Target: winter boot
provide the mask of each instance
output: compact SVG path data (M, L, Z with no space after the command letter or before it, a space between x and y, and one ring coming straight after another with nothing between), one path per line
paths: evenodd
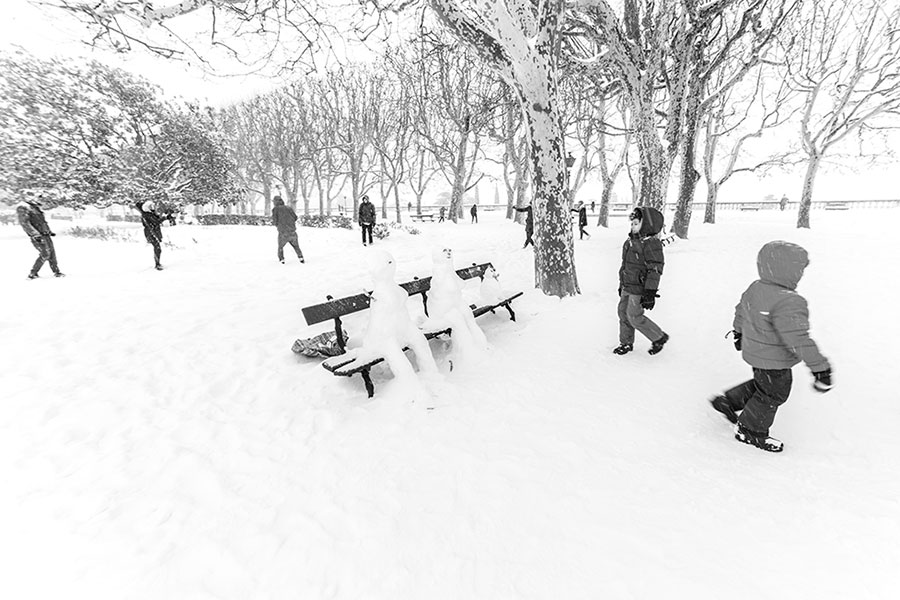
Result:
M65 274L61 272L56 272L55 271L54 276L58 278L63 277L65 277Z
M663 333L662 337L656 341L652 342L651 347L648 351L649 355L654 355L660 352L669 339L669 334Z
M39 278L39 275L36 273L29 273L28 277L26 277L30 280L31 280Z
M723 395L718 395L709 400L713 408L724 416L727 420L733 424L737 424L738 418L737 412L732 409L727 399Z
M161 271L163 270L163 266L160 264L156 264L155 267L156 270Z
M617 355L624 355L633 350L633 344L628 344L623 343L611 351Z
M735 439L743 443L754 446L765 451L776 453L783 451L783 442L772 437L748 430L737 424L735 431Z

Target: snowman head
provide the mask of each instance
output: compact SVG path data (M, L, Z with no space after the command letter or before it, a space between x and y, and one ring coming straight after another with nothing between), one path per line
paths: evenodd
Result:
M452 266L453 260L453 253L451 248L442 246L435 246L432 251L432 257L435 265L445 265Z
M385 283L393 283L396 270L396 264L394 258L389 252L378 250L369 254L367 261L370 273L374 284Z

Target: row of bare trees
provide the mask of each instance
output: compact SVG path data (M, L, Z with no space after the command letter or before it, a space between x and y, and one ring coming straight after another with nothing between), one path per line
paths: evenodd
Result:
M425 182L427 172L441 172L453 188L451 215L455 215L463 193L478 177L476 162L486 139L494 139L502 150L508 193L517 203L530 195L535 217L535 283L547 294L562 296L578 293L568 212L572 194L595 169L603 180L606 200L620 172L632 177L635 200L662 208L673 173L678 183L674 232L687 238L696 186L703 173L707 180L707 222L715 221L715 196L732 174L793 160L807 164L797 225L807 228L815 176L825 156L835 153L852 133L863 145L882 128L894 126L900 98L900 6L886 0L557 0L497 0L489 3L470 0L361 1L348 18L360 38L371 40L385 23L396 25L395 15L424 5L455 39L467 45L478 59L443 70L464 55L455 47L432 43L421 34L419 52L397 51L370 72L349 68L252 101L266 107L265 117L255 115L249 105L233 109L228 126L267 135L270 103L294 117L284 127L307 126L300 141L293 135L264 152L259 146L242 150L256 165L244 175L264 191L276 180L296 198L304 198L304 183L316 187L323 207L347 183L354 198L380 181L385 200L403 180ZM217 24L231 21L244 37L257 30L262 41L291 27L310 43L330 34L327 2L196 0L135 12L130 2L109 2L96 6L71 0L53 0L86 20L101 40L139 39L129 20L146 27L209 6ZM577 168L567 170L569 152L578 153ZM747 150L759 138L770 150ZM221 41L225 27L213 26L212 37Z

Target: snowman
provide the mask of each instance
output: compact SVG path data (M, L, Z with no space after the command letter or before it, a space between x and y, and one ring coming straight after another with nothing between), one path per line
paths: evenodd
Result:
M479 294L482 305L494 305L503 300L508 296L501 288L499 278L499 274L492 266L488 266L483 275L483 279L480 288Z
M484 334L476 323L470 307L463 299L463 283L457 274L453 264L452 250L448 248L435 248L432 254L433 260L433 271L428 299L429 316L423 325L427 330L436 331L452 328L452 356L458 362L476 358L487 349L487 341Z
M393 256L384 251L375 251L369 257L373 289L370 295L369 323L360 347L350 351L355 359L346 365L341 369L351 369L357 364L364 364L382 356L397 379L415 379L415 373L402 348L408 347L413 351L420 372L437 375L438 370L426 338L411 318L407 306L408 293L395 282L396 265Z

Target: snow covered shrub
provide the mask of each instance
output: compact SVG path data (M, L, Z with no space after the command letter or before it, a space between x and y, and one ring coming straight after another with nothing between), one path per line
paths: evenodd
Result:
M409 226L403 225L394 221L387 222L387 224L390 228L405 231L411 235L418 235L422 232L414 226Z
M271 215L236 215L212 214L210 215L199 215L195 218L200 225L237 225L272 226ZM321 228L337 228L352 229L352 220L346 216L298 215L298 226Z
M381 240L387 238L390 234L388 226L383 223L376 223L372 230L374 238Z
M336 215L338 216L318 215L300 215L298 221L299 225L307 227L326 228L337 228L352 229L352 222L349 216Z
M89 227L74 226L64 233L74 237L96 239L107 241L131 241L131 237L123 231L108 227L93 226Z

